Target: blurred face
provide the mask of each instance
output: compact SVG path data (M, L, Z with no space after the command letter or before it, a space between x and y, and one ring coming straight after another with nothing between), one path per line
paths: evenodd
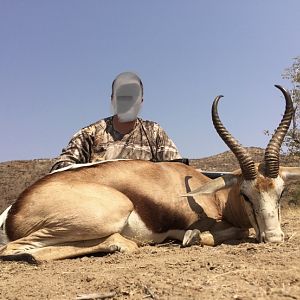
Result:
M132 78L128 76L121 76L116 79L113 86L112 101L112 109L114 114L118 116L118 117L121 122L128 122L136 120L139 112L141 108L142 100L142 88L139 80Z

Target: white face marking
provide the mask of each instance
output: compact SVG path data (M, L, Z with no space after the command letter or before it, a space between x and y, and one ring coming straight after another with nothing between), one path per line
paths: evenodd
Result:
M250 221L256 232L257 239L261 242L282 242L284 236L280 224L280 206L279 202L284 186L284 180L279 176L274 179L261 177L261 178L253 180L244 181L241 186L241 193L247 197L250 201L245 203L246 210Z

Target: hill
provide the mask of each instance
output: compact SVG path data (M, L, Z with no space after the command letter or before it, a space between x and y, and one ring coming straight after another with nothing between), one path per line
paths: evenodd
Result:
M48 173L51 167L54 163L56 159L36 159L32 160L20 160L4 162L0 163L0 193L1 197L0 202L0 211L4 210L7 206L13 202L23 190ZM238 162L230 150L216 155L199 159L191 159L189 164L195 167L207 171L232 171L239 168ZM297 197L297 184L299 187L299 181L288 186L284 196L283 202L295 204L300 203L299 195ZM287 166L300 166L300 161L298 157L285 156L281 156L281 164ZM255 162L259 162L263 160L264 150L260 148L250 147L248 150Z

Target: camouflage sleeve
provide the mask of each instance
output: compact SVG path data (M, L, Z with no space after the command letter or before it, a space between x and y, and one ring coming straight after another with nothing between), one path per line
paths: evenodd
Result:
M177 159L182 158L176 146L173 141L169 138L166 132L160 127L159 127L157 132L156 143L157 155L157 159L160 161Z
M89 163L90 159L92 148L94 138L93 137L93 132L92 128L87 127L82 129L72 137L67 147L63 149L58 159L52 167L50 171L51 172L58 169L74 164L83 163Z

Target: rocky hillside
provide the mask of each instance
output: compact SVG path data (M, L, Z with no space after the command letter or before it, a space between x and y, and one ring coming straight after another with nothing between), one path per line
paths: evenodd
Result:
M36 160L11 161L0 163L0 212L13 202L24 189L34 183L34 182L48 173L55 160L53 159L34 159ZM190 164L195 167L208 171L233 171L239 167L236 159L230 151L225 152L217 155L199 159L191 159ZM284 195L283 203L295 205L300 204L300 194L299 181L296 181L288 186ZM299 158L282 156L281 159L281 164L287 166L300 166L300 162ZM248 150L255 161L259 162L263 159L264 151L260 148L248 148Z

